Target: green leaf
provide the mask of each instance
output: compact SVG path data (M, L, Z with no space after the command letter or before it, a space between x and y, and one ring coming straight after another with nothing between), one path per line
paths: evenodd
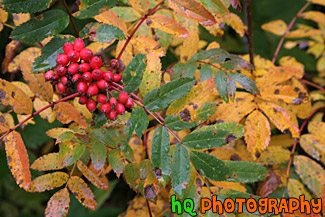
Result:
M146 63L144 61L146 57L146 55L142 54L137 54L131 61L124 71L123 81L125 85L124 90L129 93L131 93L135 91L140 85L143 77L143 71L144 71L146 67Z
M78 12L74 13L73 16L79 19L83 19L90 18L97 15L101 13L103 11L100 9L108 9L116 5L116 0L81 0L81 2L79 8L81 8Z
M38 17L35 17L27 22L22 24L14 29L10 35L13 40L22 41L31 43L38 42L50 36L52 36L61 32L68 26L69 22L69 16L65 12L61 10L53 9L54 10L47 11L42 14Z
M119 18L120 18L125 22L132 22L137 20L137 19L141 18L141 15L137 12L131 7L120 7L116 6L118 7L114 7L110 10L117 14Z
M127 136L127 141L130 139L134 131L136 132L137 136L141 138L147 128L149 124L149 120L148 116L144 110L145 109L140 108L136 108L131 114L131 116L128 121L126 125L125 129Z
M233 100L234 100L235 95L236 91L236 81L234 77L229 73L227 79L227 87L228 93L232 101Z
M153 137L152 148L151 152L152 152L151 158L152 162L154 168L157 168L161 169L162 174L165 175L169 176L171 173L171 157L170 142L170 137L168 132L166 128L162 126L161 126L157 128L156 127Z
M90 23L85 26L80 32L80 37L84 38L85 37L89 37L92 41L110 43L115 39L117 39L121 40L125 39L125 36L122 30L112 25L106 24L101 24L97 22L93 22L95 23Z
M224 161L224 162L226 166L229 170L229 174L231 178L228 178L227 181L231 181L243 183L250 183L258 181L264 178L268 171L265 167L262 166L252 162L238 161Z
M259 93L259 92L256 86L256 83L248 77L242 74L234 73L228 73L233 77L234 77L237 82L246 90L254 94Z
M193 77L194 74L197 68L196 64L194 63L184 64L186 63L178 63L174 65L171 70L171 80L180 79L178 78L185 77Z
M221 130L228 131L236 137L236 138L233 139L238 139L242 137L244 134L244 127L241 125L235 122L231 122L227 123L219 123L214 125L206 126L205 126L194 131L193 132L199 131L216 130Z
M190 151L190 157L192 162L195 167L200 173L203 176L214 181L222 181L226 180L226 175L230 173L224 162L209 154L201 152L195 151Z
M32 13L44 10L48 8L49 8L50 4L52 0L3 0L2 3L3 4L6 11L12 13Z
M225 72L221 71L223 70L219 70L215 73L214 78L215 84L219 94L222 98L223 99L227 102L229 101L227 87L227 78Z
M201 51L195 54L191 57L190 61L200 61L217 57L221 55L228 55L228 52L219 48L214 48L212 49Z
M107 150L106 146L102 143L96 142L92 142L92 144L90 152L90 157L95 170L99 171L101 169L104 167L105 162L107 154Z
M199 150L200 149L209 149L213 148L220 147L226 144L226 140L229 134L229 132L228 131L218 130L219 131L213 130L207 130L209 131L205 131L193 132L185 137L183 140L184 145L191 148Z
M190 159L188 153L188 152L184 146L180 144L177 144L174 148L172 166L171 180L174 191L178 196L182 197L189 183L191 170L190 167Z
M223 16L227 15L229 12L226 6L224 5L222 0L201 0L202 5L206 8L211 12L214 14L221 14Z
M67 37L62 35L57 35L52 38L51 41L46 44L42 49L42 55L36 58L33 64L33 72L39 72L37 71L47 70L51 69L57 65L56 60L56 58L59 53L63 53L63 46L65 42L74 40L75 38L72 36Z
M213 77L213 71L211 67L209 66L211 65L205 64L201 67L200 72L200 81L202 82L208 79Z
M172 130L179 131L185 129L189 129L195 127L197 125L196 122L190 122L192 123L182 121L178 115L170 115L165 118L165 122L164 122L167 127Z
M111 148L115 148L117 147L125 141L126 137L126 133L123 128L98 128L100 129L95 129L91 131L90 136L100 142Z
M241 58L236 55L233 55L231 54L226 57L231 59L229 60L228 60L224 63L223 63L221 67L225 70L228 71L235 70L243 68L249 68L251 67L250 63L245 60Z
M211 115L213 115L216 111L216 105L214 103L206 102L205 103L202 108L203 109L199 109L197 113L197 120L200 124L201 123L209 119Z
M61 165L65 167L73 164L82 157L86 149L86 146L84 145L78 144L73 146L72 144L68 143L60 143L59 157L59 161L61 164Z
M139 165L132 163L125 165L125 170L124 172L126 181L130 187L134 190L138 192L138 184L140 180L140 169Z
M108 152L108 161L114 171L118 177L122 174L124 169L124 165L123 161L124 159L120 150L121 149L114 149Z
M159 88L153 90L147 94L144 98L143 102L147 109L154 111L158 111L162 110L167 107L170 103L180 98L186 94L192 87L195 81L195 79L191 78L180 78L180 79L173 81L169 82L165 84Z

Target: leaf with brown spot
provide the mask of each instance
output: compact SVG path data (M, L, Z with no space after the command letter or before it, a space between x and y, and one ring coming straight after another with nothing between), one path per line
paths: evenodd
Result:
M45 212L45 217L65 217L68 213L70 200L69 193L67 189L68 188L63 188L55 193L50 199L47 204L47 206Z
M32 169L40 171L57 170L64 168L59 162L59 153L51 153L44 155L36 159L31 166Z
M7 158L7 162L10 170L15 179L17 184L22 188L26 190L28 189L31 183L31 176L29 162L28 154L20 134L18 132L14 131L13 131L4 138L5 148Z
M128 144L131 148L133 151L133 156L134 154L133 161L131 162L135 163L139 163L138 164L145 158L146 154L143 144L142 138L141 140L138 136L132 136L128 143Z
M284 35L287 29L287 25L284 21L279 19L280 20L276 20L263 24L261 27L263 30L268 31L276 35L280 35L278 36Z
M79 102L79 97L76 97L73 101L73 106L80 112L83 117L90 120L91 118L92 120L92 113L87 109L86 105L81 105Z
M132 8L138 12L143 15L147 13L146 12L149 10L150 4L150 0L130 0L129 3L131 4Z
M18 41L12 40L11 42L6 45L5 52L5 57L2 63L2 72L5 73L8 71L8 67L11 61L12 61L18 50L21 46L24 43Z
M258 163L264 165L274 165L284 163L288 161L290 157L290 151L287 149L280 146L269 146L267 149L262 152L256 161L256 163Z
M86 183L85 184L84 180L77 176L71 176L68 182L68 187L69 189L82 205L89 209L94 210L96 209L97 203L95 197L93 193Z
M248 151L251 152L254 157L257 151L261 152L266 149L266 148L269 144L270 140L270 136L271 134L269 121L267 119L260 111L256 110L250 114L247 118L245 124L245 132L244 136Z
M67 173L63 172L53 172L55 173L51 173L43 175L38 177L32 181L28 191L33 192L42 192L54 189L63 185L68 181L69 176Z
M94 185L98 188L105 190L107 190L109 189L108 180L105 178L107 177L102 177L98 176L84 164L80 161L77 161L77 166L78 168L87 179Z
M23 76L26 82L29 86L33 93L41 99L47 102L51 102L53 98L53 88L50 82L46 82L45 79L44 75L42 73L38 74L33 74L29 72L23 72Z
M277 174L272 172L266 179L266 180L259 184L256 194L262 197L267 197L273 193L278 187L281 183L282 183L280 178Z
M4 113L4 114L0 112L0 134L3 133L7 132L9 129L15 126L14 120L11 114L7 113Z
M302 71L304 71L304 65L296 60L296 58L289 56L285 56L283 57L279 60L279 64L282 66L292 67L297 68Z
M32 70L33 63L36 57L40 56L41 54L41 49L36 47L31 47L24 50L15 57L11 63L9 63L8 70L10 72L17 72L20 70L24 72L31 72Z
M304 195L306 200L308 200L312 199L312 197L308 191L303 184L296 179L290 178L288 182L288 193L289 197L294 198L299 198L300 195Z
M195 29L192 27L190 27L189 32L189 37L186 38L181 46L180 56L180 60L182 63L186 63L194 54L196 54L199 48L199 32Z
M31 90L29 86L25 83L18 81L14 81L10 83L14 85L15 85L15 86L23 91L27 96L31 98L35 96L33 92Z
M30 20L31 17L29 13L19 13L17 14L13 13L12 15L14 24L16 25L14 26L18 26L22 24L23 23L28 22L26 21Z
M151 53L155 53L160 56L164 56L165 54L162 48L158 42L151 38L147 36L143 35L140 35L136 37L131 39L131 41L130 41L134 48L136 50L140 53L145 54Z
M52 123L54 122L56 117L55 116L53 113L52 108L49 108L43 111L39 114L42 118L46 120L50 123ZM49 105L49 103L38 98L35 98L33 102L34 107L36 111L37 111L48 105Z
M308 127L308 131L319 138L323 141L325 141L325 136L323 132L325 132L325 122L317 121L311 121L310 123L309 121Z
M22 90L18 88L14 85L7 81L2 79L0 79L0 103L7 106L13 106L13 109L15 113L20 114L31 114L33 109L32 101L30 99Z
M87 123L83 117L81 116L80 112L69 103L67 102L62 102L60 103L55 105L53 111L56 115L57 120L58 120L62 123L67 124L71 122L72 121L74 121L80 125L80 127L85 128L87 127Z

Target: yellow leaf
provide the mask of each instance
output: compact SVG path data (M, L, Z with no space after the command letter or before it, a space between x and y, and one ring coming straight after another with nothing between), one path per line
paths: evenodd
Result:
M25 83L17 81L14 81L10 83L14 85L23 91L27 96L31 98L35 96L35 95L31 90L29 86Z
M86 48L92 50L94 54L101 52L102 52L112 44L116 41L114 39L113 41L109 43L103 42L93 42L89 44Z
M26 190L28 189L31 183L31 175L29 167L29 160L27 152L24 144L20 134L18 132L14 131L10 133L4 138L4 140L7 159L7 162L10 170L15 179L17 184L22 188Z
M234 14L235 13L230 13L230 14L225 16L225 23L229 25L242 37L244 36L245 30L246 28L243 22L238 15Z
M29 13L19 13L17 14L12 14L14 24L16 25L14 26L18 26L22 24L23 23L28 22L26 21L30 20L31 17Z
M309 121L308 127L308 131L314 135L318 137L323 141L325 141L325 134L324 136L325 128L325 124L324 122L316 121L311 121L310 123Z
M318 23L318 25L324 28L325 26L325 14L321 12L317 11L307 11L309 12L305 12L301 14L301 16L302 18L311 20Z
M325 49L325 46L323 42L321 43L315 43L314 41L310 41L308 44L308 48L306 52L309 54L311 54L315 56L315 58L319 58L322 54Z
M43 111L39 114L43 119L49 121L47 122L52 123L54 122L56 117L55 116L53 113L52 108L47 108L47 109ZM50 104L50 103L44 101L38 98L35 98L33 102L34 107L36 111L40 110L41 109Z
M33 74L29 72L23 72L23 76L26 82L29 86L33 93L41 99L48 102L52 101L53 97L53 90L52 86L50 82L46 82L43 74Z
M306 134L301 136L299 141L301 146L304 150L307 153L315 159L319 161L325 162L325 140L323 141L321 141L321 139L314 135L308 134Z
M0 134L3 133L7 132L9 129L15 126L14 120L10 113L4 113L4 114L0 112Z
M312 108L311 101L308 101L308 102L300 104L300 105L289 104L288 106L289 110L290 110L298 117L302 119L306 119L310 114L312 110Z
M306 189L302 183L295 179L290 178L288 184L288 193L289 197L294 198L299 198L300 195L304 195L306 200L310 200L312 197L308 191Z
M172 34L179 37L183 38L187 38L189 35L186 29L179 23L173 19L160 14L155 14L153 15L148 17L147 24L148 26L152 28L156 28L167 33Z
M319 29L299 29L292 31L288 33L285 37L288 38L301 38L313 36L318 35L322 35L323 33L323 31Z
M69 176L67 173L63 172L53 172L55 173L51 173L43 175L38 177L32 181L29 189L28 190L28 191L33 192L42 192L54 189L61 186L67 182L69 177Z
M147 36L143 35L140 35L135 38L131 39L131 43L138 52L143 54L154 53L158 54L159 56L163 56L165 55L163 50L158 42L151 38Z
M113 11L109 10L106 11L100 14L95 16L94 19L98 21L103 23L108 24L115 26L123 31L124 34L127 35L127 27L123 20L118 17Z
M70 200L69 193L67 189L68 188L64 188L60 190L53 195L48 202L47 205L45 212L45 217L65 217L68 213Z
M9 72L16 72L20 70L24 72L29 72L29 74L32 70L32 65L36 57L40 56L41 54L41 49L36 47L31 47L24 50L13 59L13 61L9 64L8 69Z
M185 39L182 45L181 44L181 49L180 58L181 62L185 63L198 51L199 47L199 38L198 31L197 31L192 28L190 28L189 33L189 37Z
M145 151L143 145L142 139L136 136L132 136L128 143L128 144L131 148L133 151L133 161L131 162L135 163L140 164L140 163L145 157Z
M18 122L22 122L31 115L23 115L17 114L17 116ZM22 130L23 129L29 124L35 124L35 120L34 122L33 118L30 119L21 125Z
M273 136L272 135L271 140L269 146L281 146L285 148L291 147L294 143L294 139L289 136L289 135L284 134L281 134Z
M244 185L240 183L236 182L219 181L217 181L209 180L209 182L215 186L216 186L216 190L214 190L210 189L215 193L219 193L221 189L230 189L243 192L247 192L247 191Z
M18 88L14 85L9 82L5 81L7 80L0 79L0 100L1 104L8 106L13 106L13 109L15 113L20 114L31 114L33 109L32 101L30 99L22 90Z
M314 4L317 4L325 6L325 0L306 0Z
M84 164L80 161L78 159L77 164L77 166L78 168L87 179L94 185L98 188L105 190L107 190L109 189L108 180L104 178L107 178L105 177L100 177L98 176Z
M130 63L133 58L133 55L132 46L127 46L123 53L123 54L120 59L126 67L129 63ZM117 57L120 52L122 49L122 48L126 42L126 40L119 40L117 44L116 50L116 54L115 57Z
M286 56L282 57L279 61L280 65L282 66L293 67L297 68L302 71L304 71L304 65L296 60L294 57L289 56Z
M323 57L319 58L318 62L317 60L317 65L316 65L318 73L319 72L324 72L325 70L325 56L321 56Z
M2 63L2 72L4 73L8 72L8 67L11 61L12 61L18 50L21 46L24 43L18 41L12 40L11 42L6 45L5 53L5 57Z
M34 170L41 171L58 170L64 168L59 162L59 153L51 153L42 156L36 159L31 166L32 169Z
M299 41L287 41L284 45L285 48L287 49L291 49L298 45L299 43Z
M50 137L56 139L57 139L63 134L67 132L71 132L73 133L75 132L71 129L67 128L53 128L49 130L45 133Z
M73 106L81 113L81 115L87 119L90 119L88 120L92 119L92 113L87 109L86 105L81 105L79 102L79 97L76 97L73 102Z
M255 162L263 165L273 165L280 164L284 163L288 161L290 157L290 151L280 146L269 146L265 151L261 153L260 157Z
M298 138L300 133L298 128L292 121L290 116L287 111L286 111L282 108L274 104L265 102L266 103L261 102L263 103L258 103L258 107L263 111L276 127L284 133L288 134L294 138Z
M150 0L130 0L129 3L131 4L132 8L138 12L143 15L147 12L150 6Z
M80 127L85 128L87 127L87 124L85 120L81 115L80 112L69 103L67 102L62 102L60 103L55 105L53 111L56 115L56 119L60 121L62 123L67 124L71 122L72 121L74 121L80 125Z
M8 11L7 13L4 9L0 8L0 32L1 32L3 28L3 24L6 23L6 22L8 18Z
M247 118L245 124L245 132L244 136L248 151L252 153L253 156L255 156L256 152L263 152L269 144L270 140L270 126L269 122L265 116L264 116L260 111L256 110L250 114Z
M85 184L84 180L77 176L71 176L68 182L68 187L69 189L82 205L89 209L94 210L96 209L97 203L95 199L95 197L93 193L86 183Z
M279 19L279 20L272 21L264 24L261 27L263 30L268 31L276 35L280 35L278 36L284 35L287 29L287 25L284 21Z
M225 23L224 17L219 14L217 14L213 17L215 17L216 23L214 25L208 26L204 26L204 28L206 28L213 36L222 37L224 34L224 29L225 25L224 21ZM229 19L228 22L230 25Z

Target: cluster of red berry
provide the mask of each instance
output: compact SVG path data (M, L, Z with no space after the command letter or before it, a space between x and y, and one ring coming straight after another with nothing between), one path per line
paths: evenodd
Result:
M79 103L84 105L84 103L90 112L94 112L97 110L97 106L100 106L99 110L110 120L116 120L117 115L123 115L126 109L131 109L134 105L132 100L126 92L120 92L116 99L112 94L114 91L112 82L121 82L122 76L117 73L113 74L112 72L117 70L121 66L118 60L114 59L110 61L110 65L111 71L102 71L101 68L103 64L102 60L99 56L94 56L92 50L85 48L84 40L77 38L74 43L66 42L63 46L64 53L58 54L56 60L58 65L54 70L50 70L45 73L45 79L52 82L53 85L56 85L58 92L64 95L68 95L74 92L78 92L80 94Z

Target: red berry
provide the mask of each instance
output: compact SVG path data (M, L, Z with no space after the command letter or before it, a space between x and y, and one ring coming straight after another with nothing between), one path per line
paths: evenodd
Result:
M90 72L87 72L83 73L82 77L85 82L90 83L92 82L92 74Z
M113 110L112 109L109 113L105 113L106 117L111 120L116 120L117 116L116 112Z
M53 70L50 70L46 72L44 76L46 80L50 80L54 78L53 77L55 73Z
M114 74L113 76L113 80L114 82L118 82L122 80L122 76L119 74Z
M119 60L116 59L112 59L110 62L110 67L113 69L118 69L120 65Z
M87 63L81 63L79 66L79 71L81 72L85 72L90 71L90 65Z
M65 44L64 42L63 49L65 54L68 54L68 52L74 49L73 44L70 42L66 42Z
M87 103L88 99L86 96L82 96L79 98L79 102L81 105L85 105Z
M104 103L106 104L102 104L100 108L100 111L103 113L109 113L111 111L111 107L109 103Z
M56 72L58 76L62 76L66 74L66 68L63 66L61 65L56 68Z
M96 68L100 68L102 65L102 60L97 56L95 56L93 57L92 58L90 61L90 64L91 68L96 69Z
M125 109L124 105L123 105L120 103L118 103L115 108L116 113L121 115L125 113Z
M77 86L77 90L80 95L83 95L87 93L88 87L86 82L82 81L78 83Z
M62 77L61 78L61 82L65 85L69 82L68 78L64 76Z
M96 99L98 103L106 103L107 101L107 96L103 94L98 94Z
M52 79L56 81L59 80L60 76L56 74L54 75L53 75Z
M109 101L109 102L111 106L115 106L117 103L117 101L115 97L111 97Z
M69 61L73 62L77 62L78 61L80 56L79 54L80 53L74 50L72 50L66 55L68 55Z
M85 48L85 44L83 40L79 38L77 38L74 43L74 49L79 52L83 49Z
M87 95L89 96L93 96L97 95L99 91L97 85L95 84L90 84L87 91Z
M102 79L98 81L97 80L96 84L98 88L104 90L105 88L106 90L109 85L110 84L106 83L108 82Z
M113 77L113 73L110 71L106 71L105 73L104 71L103 78L108 82L112 81Z
M91 59L93 56L93 52L89 49L84 48L84 50L83 48L80 52L80 58L85 61L87 61L91 60Z
M126 103L125 102L125 107L129 108L133 108L134 104L133 100L129 97Z
M56 59L57 64L64 66L66 66L69 62L68 56L65 54L59 54Z
M129 97L127 93L128 92L123 91L122 93L121 91L118 97L119 102L123 104L125 104L127 101Z
M71 63L68 67L67 72L72 75L78 72L79 66L79 64L77 63Z
M93 79L98 80L100 80L103 76L103 71L101 69L97 68L98 69L94 69L92 72L92 75Z
M66 92L66 88L64 84L61 82L60 81L57 85L57 88L58 90L61 94Z
M80 74L75 74L71 77L73 78L71 79L73 83L74 83L80 80L82 77Z
M87 109L91 112L94 112L96 109L97 105L95 101L96 100L94 100L90 98L90 100L89 98L86 104Z

